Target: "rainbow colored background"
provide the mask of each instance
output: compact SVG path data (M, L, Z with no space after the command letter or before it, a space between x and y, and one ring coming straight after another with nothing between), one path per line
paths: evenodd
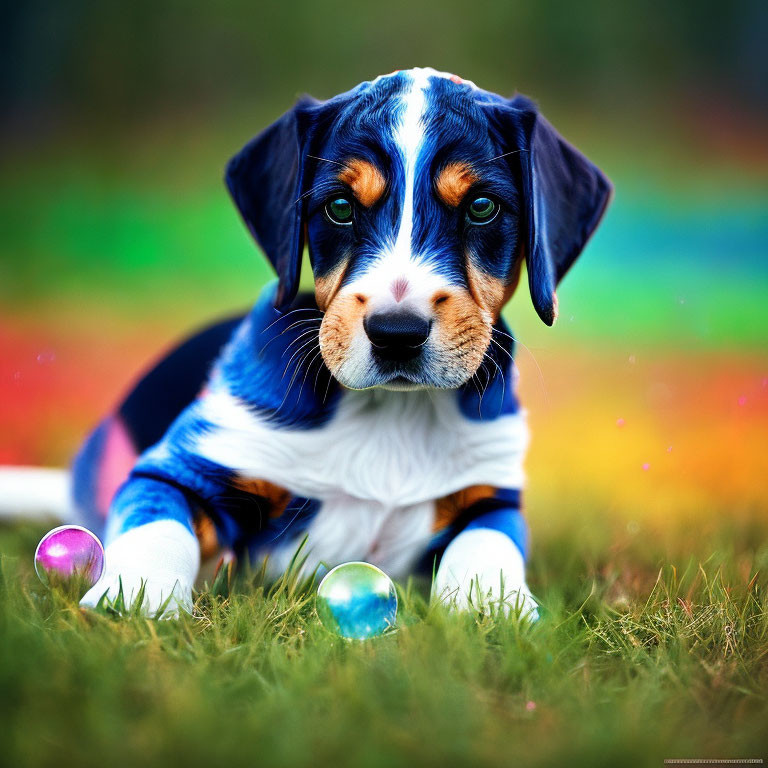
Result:
M169 4L161 10L144 1L100 10L73 0L65 13L52 1L14 10L3 61L16 75L7 91L2 126L4 156L0 195L0 464L67 464L89 427L120 398L140 370L176 339L213 318L248 307L270 274L226 195L221 179L224 163L247 139L274 119L304 90L325 98L385 71L416 64L454 71L492 90L532 94L557 128L610 175L616 196L599 231L559 290L561 316L554 329L539 324L522 291L506 312L518 338L523 395L533 428L528 504L535 528L546 529L561 507L632 531L647 522L662 531L671 519L699 525L728 516L741 521L764 520L768 506L768 215L768 105L758 86L765 73L753 31L765 13L748 1L707 15L696 5L615 12L611 3L591 0L574 9L547 2L527 9L493 2L474 13L455 0L414 9L398 1L384 9L330 5L321 10L307 0L259 11L242 2L219 14L202 3Z

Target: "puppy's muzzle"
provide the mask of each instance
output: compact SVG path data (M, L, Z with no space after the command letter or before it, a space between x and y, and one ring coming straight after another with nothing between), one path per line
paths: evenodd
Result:
M428 339L431 328L431 321L411 312L403 311L376 312L365 319L363 326L371 344L374 356L382 361L395 362L411 361L420 356L422 350Z

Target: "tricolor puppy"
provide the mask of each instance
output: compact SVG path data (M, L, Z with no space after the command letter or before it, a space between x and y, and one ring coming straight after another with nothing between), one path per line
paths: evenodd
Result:
M525 260L532 302L544 323L553 324L557 314L556 285L578 256L606 208L611 186L601 172L557 134L526 97L504 99L457 77L418 68L381 77L325 102L305 99L248 144L228 165L225 180L246 224L274 266L279 280L263 292L249 315L208 329L163 360L89 439L75 464L75 496L87 526L106 520L106 574L82 599L86 606L117 592L120 580L128 597L146 581L145 608L151 614L170 596L173 610L188 606L201 559L221 547L267 560L274 574L281 573L306 535L309 570L352 560L372 561L396 578L436 566L435 594L462 607L503 603L535 616L537 608L525 582L526 526L519 508L528 431L515 394L514 343L499 312L515 290ZM299 273L306 244L314 276L314 294L299 295Z

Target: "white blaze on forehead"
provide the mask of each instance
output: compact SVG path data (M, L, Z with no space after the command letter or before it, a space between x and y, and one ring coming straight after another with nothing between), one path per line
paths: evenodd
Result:
M410 256L413 227L413 215L414 191L417 159L424 139L424 126L423 117L426 106L426 91L429 87L429 72L425 70L414 70L410 73L411 78L410 88L403 98L403 110L395 138L402 152L404 168L404 197L399 229L393 249L396 254Z

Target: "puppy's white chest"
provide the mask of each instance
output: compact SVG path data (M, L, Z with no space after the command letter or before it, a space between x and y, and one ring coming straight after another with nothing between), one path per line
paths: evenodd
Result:
M488 422L467 420L459 411L454 392L392 392L377 390L345 393L332 419L320 428L280 430L225 392L214 392L201 403L201 414L215 427L199 437L195 452L246 477L268 480L302 496L332 503L345 497L376 504L390 510L431 501L471 485L486 484L514 488L522 487L522 461L527 443L527 431L522 414L507 415Z

